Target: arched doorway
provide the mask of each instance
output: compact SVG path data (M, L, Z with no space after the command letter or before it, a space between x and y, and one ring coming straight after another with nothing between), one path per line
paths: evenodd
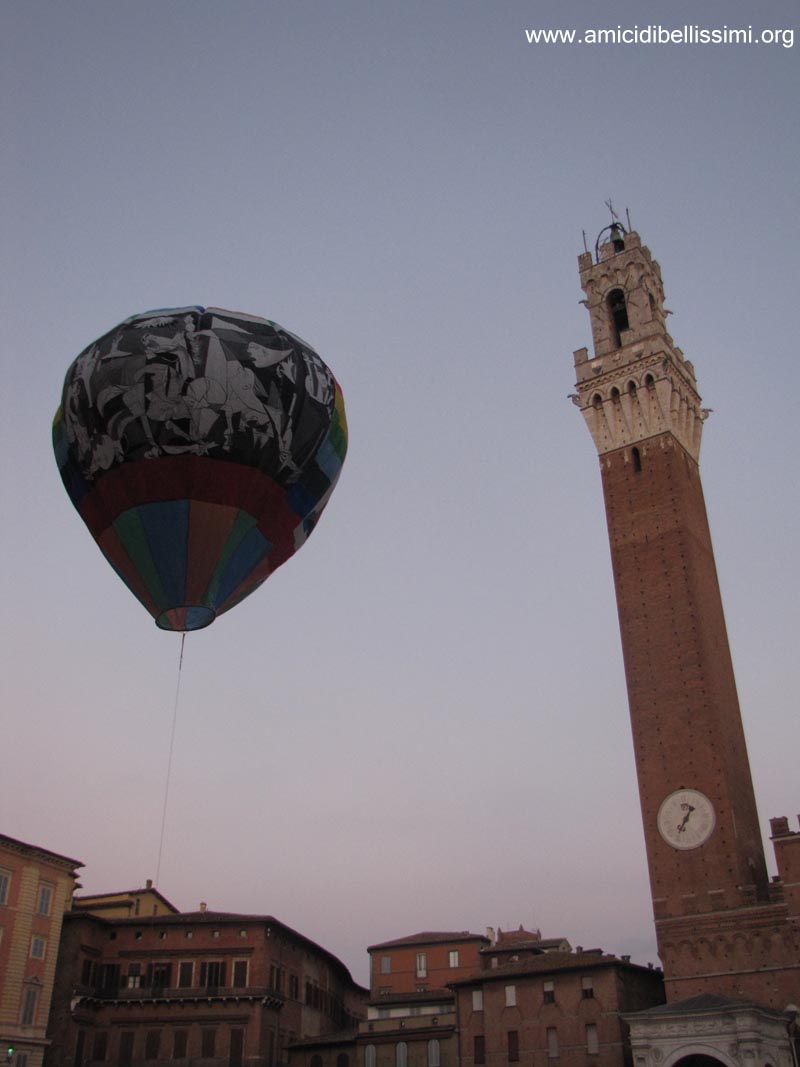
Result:
M667 1067L734 1067L741 1061L731 1057L718 1040L695 1042L678 1039L671 1053L666 1055L664 1062ZM753 1067L759 1067L757 1060Z
M709 1055L697 1053L680 1058L674 1065L674 1067L724 1067L723 1061Z

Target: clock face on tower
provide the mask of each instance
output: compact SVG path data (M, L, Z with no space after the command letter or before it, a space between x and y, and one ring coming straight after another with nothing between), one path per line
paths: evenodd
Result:
M661 803L657 818L658 830L665 841L675 849L688 850L698 848L706 842L713 832L715 825L715 812L710 800L698 790L687 788L681 788L668 795Z

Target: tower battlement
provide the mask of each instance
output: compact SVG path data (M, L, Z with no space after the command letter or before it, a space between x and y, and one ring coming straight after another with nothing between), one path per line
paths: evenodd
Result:
M573 402L580 408L600 456L629 445L638 445L669 431L696 462L699 457L703 423L708 413L701 405L693 366L667 332L663 285L660 268L635 232L625 233L620 227L615 238L599 244L596 262L589 251L579 255L580 282L586 297L582 302L589 312L593 339L593 354L583 347L573 353L577 382Z

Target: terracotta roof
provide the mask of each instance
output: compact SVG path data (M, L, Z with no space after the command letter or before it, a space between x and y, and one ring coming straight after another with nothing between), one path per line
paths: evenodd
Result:
M521 950L537 952L539 953L545 951L542 944L550 944L550 942L545 942L530 940L525 941L519 940L511 944L494 944L480 948L481 955L507 955L512 954ZM560 940L555 940L552 945L562 944Z
M565 938L532 939L522 940L521 938L510 943L495 943L481 948L480 953L484 956L508 956L522 951L540 954L558 949L566 944L565 952L570 950L569 941Z
M248 922L268 925L275 924L303 939L307 940L272 916L214 911L207 909L202 911L166 913L154 916L150 915L131 916L112 918L105 921L117 924L134 925L146 923L157 923L170 925L179 924L220 924Z
M522 977L530 975L540 975L555 971L577 969L585 970L593 968L613 966L629 968L633 967L640 971L647 970L655 974L661 971L625 961L613 955L600 952L549 952L518 961L500 964L496 967L477 972L470 976L448 983L451 988L480 984L488 981L504 979L510 977Z
M437 944L451 942L482 941L489 945L489 939L484 935L476 934L466 931L454 932L426 931L368 946L367 952L380 949L418 944Z
M657 1006L634 1014L653 1016L680 1015L698 1013L727 1011L756 1008L761 1011L775 1011L753 1002L710 993L705 993L687 999ZM776 1012L779 1016L784 1013Z
M497 942L498 947L508 944L524 941L524 942L541 940L541 933L538 931L534 932L525 930L520 926L517 930L507 931L497 930Z
M80 868L84 866L83 862L51 851L40 846L27 843L0 833L0 845L5 847L14 852L34 854L45 861L53 862L60 866L67 866L71 868Z

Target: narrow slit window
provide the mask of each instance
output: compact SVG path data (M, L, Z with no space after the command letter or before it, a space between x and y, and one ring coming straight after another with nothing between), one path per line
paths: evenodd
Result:
M587 1053L591 1055L598 1055L600 1050L597 1025L590 1023L586 1025L586 1039Z
M633 447L631 453L634 472L638 473L642 471L642 467L641 455L638 447Z
M548 1058L554 1059L559 1057L559 1045L557 1028L553 1027L548 1027L546 1031Z
M519 1062L519 1034L517 1030L509 1030L507 1036L508 1060L510 1063L515 1062Z

